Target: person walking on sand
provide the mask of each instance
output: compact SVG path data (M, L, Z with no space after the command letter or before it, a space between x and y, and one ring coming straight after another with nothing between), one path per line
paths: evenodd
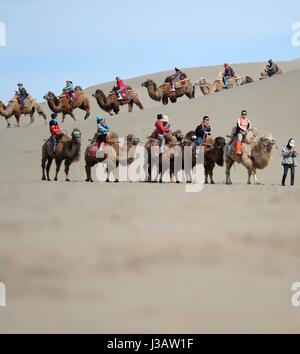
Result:
M288 171L291 170L291 186L294 186L295 180L295 168L297 167L297 163L296 159L298 155L298 152L296 151L295 144L295 140L291 138L288 143L288 144L284 146L282 150L282 154L283 158L282 165L284 169L284 174L282 180L282 186L285 186L285 182L288 174Z

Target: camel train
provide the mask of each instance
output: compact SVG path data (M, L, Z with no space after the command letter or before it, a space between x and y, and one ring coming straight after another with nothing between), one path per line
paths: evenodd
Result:
M231 135L228 143L223 137L207 138L203 145L204 155L205 184L215 184L213 173L216 166L226 166L226 185L232 185L230 173L232 167L235 163L243 165L248 173L248 184L251 184L251 176L254 180L254 184L259 184L257 177L257 170L265 169L270 161L275 141L271 134L268 134L258 137L256 129L250 129L244 138L241 157L235 154L235 145L236 141ZM160 153L159 148L160 142L154 133L149 137L144 147L147 154L144 167L146 182L163 182L163 173L166 172L169 176L169 181L179 183L183 181L178 178L179 173L184 171L184 182L192 183L193 170L198 162L193 131L184 134L179 129L171 133L166 134L166 145L164 153ZM86 182L93 182L92 173L92 168L99 163L103 163L109 172L106 182L118 182L118 167L123 164L129 165L136 161L136 148L141 144L139 139L129 133L125 140L119 138L117 133L112 132L108 135L104 152L99 156L99 145L96 134L86 149L84 153L86 177ZM78 129L74 129L70 138L66 135L61 135L54 153L51 147L51 137L42 146L42 180L51 182L50 169L54 159L56 163L56 171L54 181L58 181L58 175L62 162L65 161L65 167L66 181L70 181L68 176L70 167L73 162L79 161L81 152L81 133ZM185 158L190 158L192 162L191 171L187 171L185 167ZM185 147L190 147L190 156L188 157L184 152ZM154 168L153 161L156 161L156 176L151 176ZM179 155L182 160L180 164L174 162ZM153 154L157 154L158 159L153 159ZM163 166L168 166L167 171L163 171Z

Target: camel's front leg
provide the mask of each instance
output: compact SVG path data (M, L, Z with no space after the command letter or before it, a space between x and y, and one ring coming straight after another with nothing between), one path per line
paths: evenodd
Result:
M212 172L211 170L210 175L211 184L215 184L213 177L213 170Z
M128 112L131 113L132 113L133 109L133 101L130 101L128 104Z
M65 167L66 181L69 182L70 182L70 179L68 178L70 165L71 165L71 161L67 160L65 162Z
M70 116L74 119L72 120L76 121L76 119L72 111L70 114Z
M248 170L248 183L246 184L251 185L252 183L251 184L252 171L250 170Z
M257 177L256 171L253 172L254 182L255 185L260 185L260 184Z
M20 125L20 120L21 114L17 113L15 116L17 122L17 126L19 129Z
M50 158L48 158L48 161L46 167L47 181L51 181L49 173L50 173L50 170L52 163L53 160Z
M56 159L56 172L55 176L54 181L58 181L58 173L59 173L62 161L61 159Z
M226 184L228 185L232 185L232 183L230 175L230 171L234 163L232 160L228 159L227 158L226 165Z
M87 163L86 163L85 167L87 178L86 177L86 182L93 182L91 175L91 165Z
M9 118L6 118L7 126L8 129L9 127L10 129L11 125L9 121Z
M45 181L46 179L45 169L47 160L47 158L43 158L42 161L42 166L41 164L42 170L42 180Z

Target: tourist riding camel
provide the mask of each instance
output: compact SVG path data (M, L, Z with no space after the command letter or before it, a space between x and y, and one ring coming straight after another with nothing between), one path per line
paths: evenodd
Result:
M96 117L97 125L97 141L99 144L99 151L105 152L104 151L104 144L105 144L107 140L107 136L110 130L110 127L106 124L106 120L100 115Z
M275 64L271 58L268 62L268 63L264 72L261 73L261 77L264 78L270 78L274 76L277 76L282 74L282 71L276 63Z
M224 70L223 77L225 88L226 89L228 89L228 86L230 79L235 78L236 74L234 69L230 66L228 65L230 64L225 63L224 66L225 72Z
M175 92L176 91L175 87L176 89L176 84L181 78L183 74L183 73L180 69L176 68L175 69L175 73L176 74L172 75L172 83L171 83L172 85L171 92Z
M118 100L128 99L128 91L124 81L120 77L116 77L116 83L114 87L115 90L118 96Z
M156 132L159 142L160 155L161 154L165 153L164 152L166 140L165 139L165 134L169 133L170 131L170 129L164 126L164 122L168 122L168 117L166 117L163 120L164 116L162 114L158 114L157 116L157 120L155 124Z
M69 78L66 82L66 87L64 89L65 92L68 100L71 102L72 102L74 90L74 86L72 80L70 79Z
M242 143L247 133L252 127L252 125L250 121L247 116L247 111L243 110L241 114L241 116L238 120L235 129L234 127L233 139L235 139L235 154L238 156L242 156Z
M25 101L29 95L27 91L22 83L19 83L18 86L18 91L16 93L20 101L21 109L22 110L24 109L24 105Z
M50 132L51 134L50 143L53 153L55 152L58 140L63 134L60 126L59 125L57 118L58 115L56 113L52 113L51 115L51 119L49 123Z
M207 138L209 135L210 137L212 132L210 124L210 119L208 116L204 116L202 121L200 125L196 128L195 132L196 142L196 155L198 156L200 152L200 148L203 143Z

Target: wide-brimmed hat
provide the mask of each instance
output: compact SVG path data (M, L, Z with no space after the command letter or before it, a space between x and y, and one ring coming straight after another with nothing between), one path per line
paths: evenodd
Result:
M163 115L162 121L168 123L169 121L169 117L167 115Z

